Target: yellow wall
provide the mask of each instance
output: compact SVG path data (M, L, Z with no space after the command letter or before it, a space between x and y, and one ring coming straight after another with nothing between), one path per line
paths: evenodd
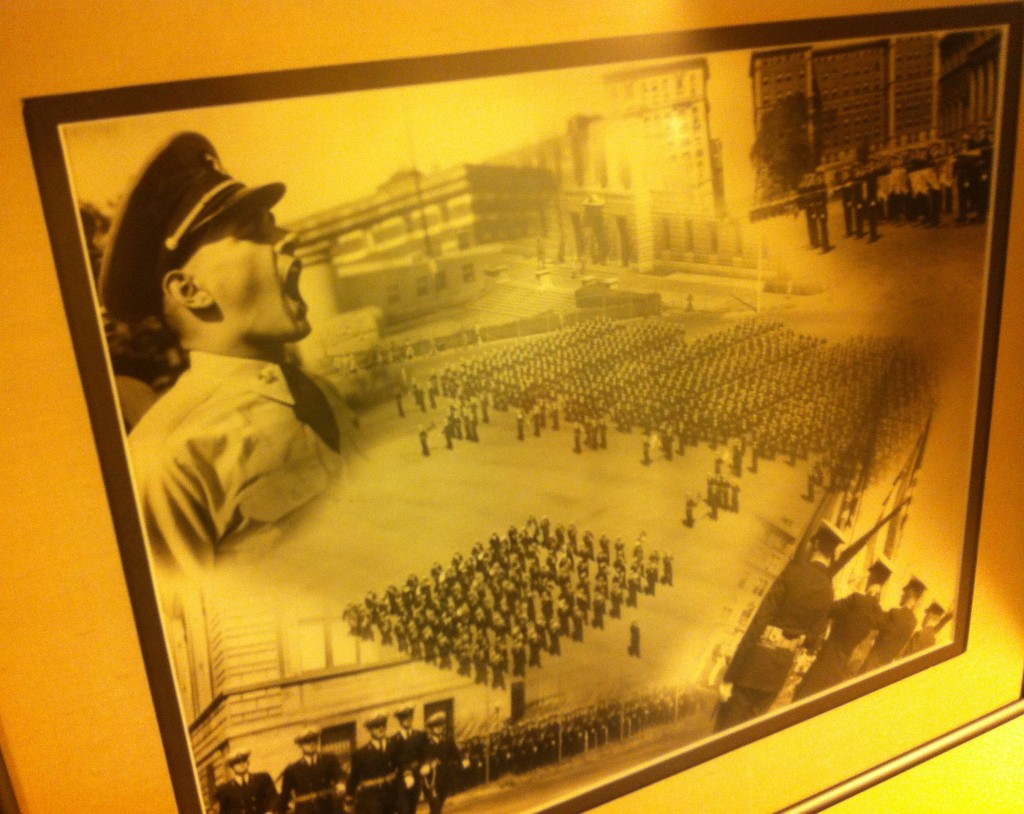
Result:
M24 814L175 811L41 213L19 106L23 97L196 77L752 22L782 3L627 0L307 0L300 2L245 0L94 2L6 0L0 13L0 175L4 182L0 237L3 254L0 304L3 334L0 449L4 485L0 525L0 739ZM1020 455L1024 440L1016 406L1024 389L1024 244L1024 172L1018 158L1015 214L983 527L978 591L968 655L606 806L606 812L748 812L773 809L1018 697L1024 660L1024 585ZM1024 743L1024 725L1011 725L843 805L846 811L1015 811L1022 782L1015 765ZM928 0L796 0L770 12L786 18L924 7Z

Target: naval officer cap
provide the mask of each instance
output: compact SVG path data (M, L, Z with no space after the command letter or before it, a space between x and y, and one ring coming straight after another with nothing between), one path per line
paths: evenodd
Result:
M845 539L837 527L829 520L823 519L818 529L814 535L813 540L817 548L824 553L832 556L839 545L845 543Z
M394 717L399 720L402 720L412 718L414 714L414 708L411 706L404 706L393 713Z
M116 216L99 275L100 298L108 313L117 319L130 320L162 314L162 280L165 273L180 266L197 246L197 240L206 228L227 216L271 209L285 193L285 184L272 183L250 188L226 173L211 142L199 133L185 132L173 136L146 164Z
M240 763L249 761L251 753L249 750L239 750L231 753L227 760L227 764L229 767Z
M931 616L942 616L945 612L944 607L934 600L925 610L925 614Z
M373 729L387 726L387 716L382 713L372 716L365 720L364 725L368 729Z
M445 712L441 711L437 711L428 717L426 722L429 727L436 727L445 725L447 721L447 716Z
M310 727L303 730L300 734L295 737L294 742L299 745L319 740L321 734L319 729L314 727Z
M884 584L889 578L892 572L892 568L885 560L880 558L873 563L868 570L868 582L872 584Z
M903 590L920 597L926 590L926 584L920 579L913 575L905 585Z

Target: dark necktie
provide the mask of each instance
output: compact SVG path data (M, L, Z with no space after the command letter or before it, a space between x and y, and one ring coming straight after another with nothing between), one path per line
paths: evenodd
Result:
M317 385L305 374L295 366L290 364L282 364L281 369L295 402L294 411L297 419L311 427L324 442L335 452L340 452L340 433L335 417L326 397Z

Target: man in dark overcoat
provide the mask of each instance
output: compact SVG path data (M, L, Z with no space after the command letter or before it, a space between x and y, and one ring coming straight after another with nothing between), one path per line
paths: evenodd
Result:
M901 598L900 605L887 611L874 643L859 672L866 673L889 664L902 654L918 625L916 610L926 589L925 583L913 576L904 587Z
M388 747L386 735L387 715L377 714L365 721L364 725L370 735L370 740L352 753L351 767L345 786L345 809L356 814L392 814L395 810L395 783L399 770Z
M730 728L766 713L782 690L800 647L812 648L823 634L834 598L830 572L832 558L842 538L835 526L826 520L812 537L810 555L805 557L798 553L784 569L764 596L723 677L722 695L726 700L720 705L715 724L715 732Z
M880 559L869 568L867 585L864 593L853 593L835 602L829 613L831 626L829 635L795 691L794 700L798 700L829 688L850 678L850 660L857 647L874 631L879 630L883 623L885 615L880 606L879 599L883 588L891 573L890 567Z
M216 787L215 798L218 814L274 814L278 798L276 787L270 775L265 772L250 773L249 768L250 751L241 751L233 754L227 759L227 765L232 773L232 779Z
M281 794L278 808L280 812L292 811L296 814L337 814L343 774L339 761L334 754L322 752L319 729L311 728L301 733L294 741L303 752L302 758L288 765L283 772Z
M413 814L416 810L421 792L419 769L424 758L424 751L427 739L427 732L413 728L414 709L410 705L395 711L394 716L399 724L399 730L388 738L388 748L393 762L399 773L396 781L395 808L396 814Z
M941 627L946 616L943 606L936 602L932 602L925 611L920 629L913 634L903 655L909 655L931 647L936 644L936 634Z
M428 739L425 751L425 760L421 770L424 794L428 802L430 814L441 814L445 801L456 788L458 782L460 769L468 769L469 761L463 758L455 741L447 732L447 715L439 710L427 719Z

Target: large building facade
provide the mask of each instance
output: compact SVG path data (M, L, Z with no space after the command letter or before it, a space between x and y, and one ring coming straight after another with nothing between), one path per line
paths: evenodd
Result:
M990 127L996 114L999 78L999 32L991 30L946 35L940 42L940 73L939 78L940 94L939 117L942 131L953 136L981 126Z
M953 138L967 128L991 124L995 114L998 78L999 31L989 30L945 35L925 34L861 42L832 48L802 47L753 52L750 65L755 129L759 129L768 110L788 96L803 93L809 102L807 135L818 163L827 165L848 162L879 151L924 146L937 139Z
M413 706L418 727L433 712L444 711L463 734L506 720L511 714L511 692L481 685L450 670L442 670L369 638L354 637L339 605L298 603L273 607L260 596L186 592L164 605L167 639L204 798L209 805L216 786L227 779L226 757L235 750L252 750L253 769L277 772L300 755L293 738L310 725L322 730L322 746L346 764L352 751L368 737L361 723L372 713L390 713L401 706Z
M582 264L592 262L634 267L641 271L652 271L661 254L674 242L678 246L694 228L692 224L717 220L724 215L724 191L720 140L713 137L708 92L709 66L701 57L612 73L605 77L605 116L575 116L567 125L568 154L561 175L561 194L564 210L571 228L571 245Z
M287 224L298 237L297 253L304 263L303 290L317 331L300 346L305 362L313 367L331 367L325 361L350 354L378 338L375 332L352 326L353 317L363 327L369 312L382 327L466 303L482 295L500 263L498 257L507 242L548 233L556 199L556 180L551 170L539 166L475 165L464 164L427 175L415 169L398 171L373 194Z

